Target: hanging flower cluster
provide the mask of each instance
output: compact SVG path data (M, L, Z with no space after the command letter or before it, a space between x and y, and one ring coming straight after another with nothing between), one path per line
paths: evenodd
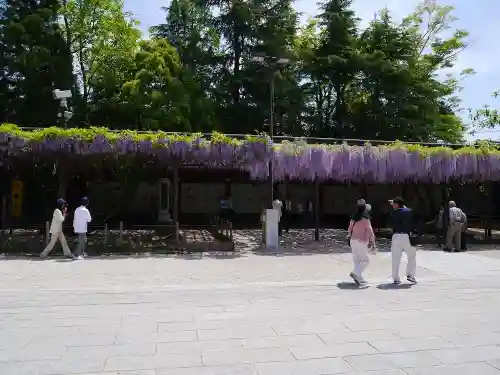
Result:
M215 133L208 139L199 134L180 135L157 132L140 133L129 131L112 132L105 128L73 129L50 128L32 131L24 131L12 125L0 125L0 143L7 143L11 154L27 152L38 153L68 153L81 155L98 154L142 154L149 155L166 164L178 163L188 165L198 165L213 168L237 168L248 172L253 179L264 179L268 177L268 164L272 161L274 176L278 181L287 177L293 180L348 181L352 182L387 183L409 181L438 183L454 179L470 179L478 181L500 180L500 151L486 147L479 148L467 147L458 150L442 147L423 147L398 143L388 146L350 146L346 144L338 145L309 145L304 142L283 142L272 147L267 136L249 136L242 140Z
M287 176L292 179L309 180L313 179L373 183L388 183L409 181L418 182L440 183L453 179L468 179L480 181L500 180L500 153L496 150L481 149L472 147L455 150L443 147L435 148L412 146L397 143L390 146L350 146L346 144L334 146L326 146L318 145L297 147L293 153L291 145L283 145L277 149L274 161L274 174L279 177Z

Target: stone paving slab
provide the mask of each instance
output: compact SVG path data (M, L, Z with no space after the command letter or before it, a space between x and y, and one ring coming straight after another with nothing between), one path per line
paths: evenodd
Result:
M376 375L454 374L477 375L500 374L500 293L500 259L478 253L448 254L432 251L419 251L419 285L405 284L395 287L386 283L391 261L385 252L372 257L369 271L370 285L367 289L354 289L347 276L351 266L350 255L341 253L282 257L251 255L230 259L139 258L91 259L81 262L10 260L0 262L0 375L11 375L289 375L371 374Z

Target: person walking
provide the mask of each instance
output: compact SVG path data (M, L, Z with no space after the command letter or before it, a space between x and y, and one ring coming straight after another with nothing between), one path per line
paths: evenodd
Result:
M392 272L393 284L397 285L402 284L399 275L399 269L401 261L402 253L405 252L407 257L407 266L406 273L408 281L413 284L417 283L415 276L416 272L416 248L410 243L410 235L414 228L412 210L406 206L402 197L397 197L389 201L394 210L390 217L390 221L393 232L391 244L392 268Z
M41 258L46 258L50 253L53 249L57 241L59 241L63 250L63 252L66 257L74 259L74 257L69 248L65 237L63 231L63 223L67 215L68 206L65 200L59 197L56 202L56 207L54 211L50 227L49 232L51 236L50 241L46 247L40 255Z
M87 236L88 225L91 221L91 215L87 207L89 203L88 197L82 197L81 200L81 205L75 210L74 215L73 227L75 233L78 237L78 242L77 247L75 251L75 255L79 260L84 259L85 252L87 240Z
M467 220L466 216L462 210L458 208L455 201L449 201L449 222L447 230L446 241L446 246L445 251L450 252L454 251L459 253L461 249L461 239L463 230Z
M369 217L369 211L371 210L371 206L363 203L357 203L356 210L350 221L348 230L349 242L352 251L354 266L354 270L350 274L351 277L357 285L365 285L366 281L362 274L368 265L369 261L368 252L370 248L375 252L375 238Z

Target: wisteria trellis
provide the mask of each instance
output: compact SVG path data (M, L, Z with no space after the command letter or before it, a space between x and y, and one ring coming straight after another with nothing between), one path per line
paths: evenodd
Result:
M309 145L302 142L286 142L272 146L266 137L249 137L244 140L235 140L216 133L210 140L198 134L186 135L170 135L166 133L152 133L140 134L133 132L112 133L102 128L82 129L63 129L53 128L31 131L23 131L11 125L0 125L0 142L8 143L11 154L30 152L37 153L69 153L82 155L114 153L121 154L147 154L167 164L175 162L202 165L213 168L232 167L247 171L253 179L265 179L268 175L268 164L272 157L275 179L280 180L286 177L299 180L320 180L385 183L409 181L438 183L453 179L463 178L479 181L500 180L500 154L497 150L473 149L454 150L443 148L423 148L411 147L400 144L389 146Z

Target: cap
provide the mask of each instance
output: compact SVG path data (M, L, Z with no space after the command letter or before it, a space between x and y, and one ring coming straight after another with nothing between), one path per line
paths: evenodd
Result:
M393 203L400 204L398 205L404 206L405 204L405 202L403 198L401 197L396 197L393 199Z
M66 204L66 201L62 198L58 198L56 202L58 204L56 205L61 205Z

